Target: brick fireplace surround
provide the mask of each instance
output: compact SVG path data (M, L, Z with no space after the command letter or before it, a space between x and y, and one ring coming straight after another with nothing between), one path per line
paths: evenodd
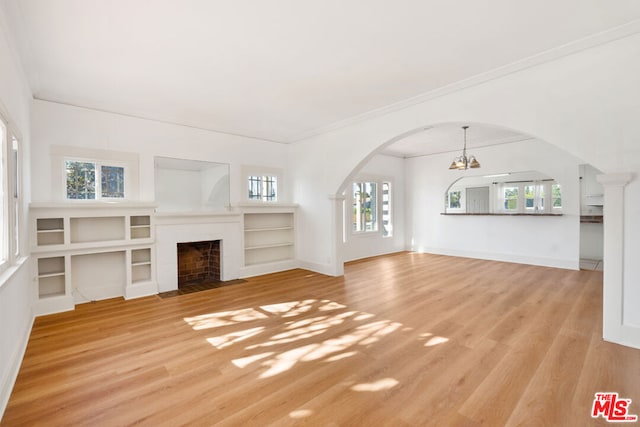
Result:
M178 269L178 288L209 281L220 281L220 240L213 240L211 241L205 241L181 243L177 243Z

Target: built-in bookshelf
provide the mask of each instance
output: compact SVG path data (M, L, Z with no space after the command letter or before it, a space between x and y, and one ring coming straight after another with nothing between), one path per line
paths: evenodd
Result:
M152 252L151 248L144 248L140 249L131 249L131 261L130 265L131 269L131 283L137 283L150 281L152 277L152 265L151 256Z
M153 206L124 204L115 206L93 203L80 206L54 205L31 205L30 210L34 230L31 248L34 263L36 314L45 314L70 310L78 303L117 296L129 298L157 293L153 264L154 254Z
M140 216L130 216L130 233L131 239L141 239L150 238L151 234L151 217L148 215L144 215Z
M268 207L245 209L243 216L244 248L244 261L245 271L251 274L260 274L266 272L280 270L284 268L293 268L295 261L295 206L278 206Z
M54 296L63 296L66 292L66 277L65 256L53 256L51 257L45 257L37 259L38 271L38 298L46 298Z
M38 218L36 221L36 237L38 246L43 246L64 244L64 223L63 218Z

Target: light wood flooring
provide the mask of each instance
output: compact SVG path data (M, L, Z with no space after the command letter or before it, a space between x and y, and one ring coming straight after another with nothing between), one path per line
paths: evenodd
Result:
M629 412L640 415L640 351L608 343L601 340L602 272L575 271L425 254L401 253L346 264L345 277L333 278L300 269L248 279L246 283L163 299L156 296L127 301L116 299L80 305L75 311L37 318L11 399L1 422L2 426L128 426L229 425L434 426L517 425L550 426L606 425L603 419L593 420L590 415L595 392L613 391L633 400Z

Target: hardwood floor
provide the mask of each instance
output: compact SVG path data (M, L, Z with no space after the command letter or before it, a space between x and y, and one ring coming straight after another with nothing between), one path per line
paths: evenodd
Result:
M122 426L127 425L320 425L459 426L492 425L579 426L608 424L590 417L595 392L613 391L633 400L629 413L640 414L640 351L601 341L602 272L565 270L424 254L403 253L348 263L344 277L334 278L299 270L252 278L241 284L163 299L156 296L127 301L116 299L81 305L73 312L37 317L15 387L1 424L5 426L58 425Z

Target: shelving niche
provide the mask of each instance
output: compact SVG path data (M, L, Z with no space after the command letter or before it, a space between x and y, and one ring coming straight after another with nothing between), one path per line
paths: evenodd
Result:
M66 275L65 260L64 256L53 256L55 257L39 258L38 261L38 298L45 298L53 296L61 296L65 294L65 282L66 284L65 275Z
M78 303L94 300L122 296L128 299L158 293L153 265L154 259L153 206L141 204L120 204L116 206L95 203L72 206L59 204L51 205L36 204L29 207L34 231L32 241L34 277L37 284L35 294L35 314L46 314L70 310Z
M295 263L295 207L264 207L263 209L255 208L245 211L243 216L244 222L244 259L245 271L254 274L260 274L271 271L276 271L285 268L293 268Z
M64 222L63 218L37 218L36 233L37 244L41 246L50 245L64 244Z

